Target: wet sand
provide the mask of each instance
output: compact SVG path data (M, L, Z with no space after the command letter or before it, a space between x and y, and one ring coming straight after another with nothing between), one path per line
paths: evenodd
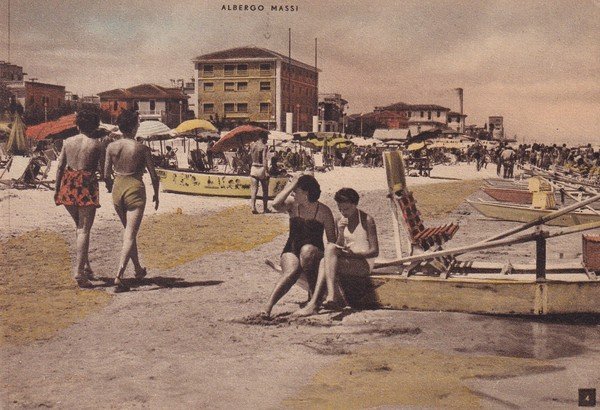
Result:
M274 285L277 275L263 264L264 258L276 259L285 241L285 215L251 215L245 201L231 200L216 202L197 197L164 195L164 208L144 222L141 241L143 263L153 266L145 280L132 283L132 292L115 295L100 280L98 289L89 292L103 299L100 303L56 327L48 334L8 338L4 319L2 327L0 404L5 408L57 407L62 408L284 408L455 407L516 408L575 408L578 388L600 387L599 319L595 317L541 318L517 318L453 313L376 310L325 312L310 318L296 319L288 317L307 296L295 286L274 309L275 320L265 322L257 317ZM462 203L462 196L470 196L480 182L430 185L441 180L415 179L413 185L418 204L427 223L457 221L462 225L452 242L457 245L475 242L514 224L487 220ZM45 288L47 281L36 282L35 274L48 261L47 271L61 271L65 289L77 296L81 292L68 283L73 232L64 210L51 209L60 219L36 224L46 231L34 248L54 250L59 262L52 262L34 251L27 252L36 262L20 272L21 294ZM122 229L106 205L103 209L92 237L92 263L98 275L109 278L116 267ZM377 220L383 257L394 257L393 237L384 188L375 180L371 187L358 181L362 207ZM533 246L529 244L477 253L476 258L531 262ZM581 252L580 234L548 243L549 259ZM32 245L27 222L16 224L13 216L11 228L2 230L3 247L9 237ZM323 174L324 201L332 206L331 193L341 186L353 186L351 170L346 180ZM31 317L44 317L84 309L85 303L75 298L74 305L37 311ZM244 249L227 248L228 240L213 249L208 246L242 232ZM189 227L185 236L176 235L168 244L159 244L182 226ZM14 271L11 264L0 264L3 278ZM253 228L240 232L241 222L248 221ZM217 225L216 220L233 220L233 224ZM229 212L228 218L218 218L219 212ZM0 192L0 196L28 194ZM13 204L26 198L12 198ZM11 242L11 252L19 248ZM154 259L162 251L166 257ZM33 330L44 326L33 323Z

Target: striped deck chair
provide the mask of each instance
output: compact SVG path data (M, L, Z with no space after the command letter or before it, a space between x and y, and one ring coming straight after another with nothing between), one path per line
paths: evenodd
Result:
M423 252L440 250L443 244L451 239L460 227L456 223L450 223L445 225L430 227L425 227L413 195L406 187L405 167L401 151L385 151L383 156L388 181L390 204L395 224L395 230L396 252L398 257L402 257L402 246L399 226L406 235L408 244L408 257L416 251ZM452 258L429 260L429 265L436 271L446 276L453 263ZM421 263L417 263L404 270L406 277Z

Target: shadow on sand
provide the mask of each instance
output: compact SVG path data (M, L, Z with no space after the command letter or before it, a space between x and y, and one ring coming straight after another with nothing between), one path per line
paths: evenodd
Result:
M214 280L186 282L183 278L175 277L168 277L156 276L154 277L147 277L142 279L128 278L123 279L123 283L132 291L136 291L140 288L145 287L152 287L148 289L143 289L146 291L164 289L179 288L200 287L220 285L224 281ZM97 280L104 282L101 284L93 286L97 288L108 288L114 286L114 278L101 277Z

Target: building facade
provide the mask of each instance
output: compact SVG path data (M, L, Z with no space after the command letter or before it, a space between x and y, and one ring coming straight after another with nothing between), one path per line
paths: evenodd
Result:
M286 113L292 113L292 131L312 131L312 118L317 115L318 91L318 69L270 50L256 47L241 47L203 55L194 58L197 106L196 104L196 118L210 120L219 117L229 128L246 123L257 123L266 128L282 131L286 129Z
M121 112L126 109L134 109L139 112L141 121L148 120L157 120L163 122L172 129L186 119L186 113L188 109L188 96L178 88L170 88L164 87L154 84L142 84L126 89L116 89L98 93L101 109L109 113L111 121L114 124Z
M318 122L319 124L318 129L322 132L345 132L345 109L348 102L341 97L341 94L333 93L323 93L318 95L319 100L318 103Z
M447 116L448 120L448 124L447 125L450 129L455 130L455 131L464 133L465 127L465 122L467 115L458 113L456 112L450 111Z

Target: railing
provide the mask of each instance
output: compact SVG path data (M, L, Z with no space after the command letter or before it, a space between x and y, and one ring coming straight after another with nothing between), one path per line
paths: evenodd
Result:
M161 116L164 114L164 110L139 110L138 112L140 116Z

